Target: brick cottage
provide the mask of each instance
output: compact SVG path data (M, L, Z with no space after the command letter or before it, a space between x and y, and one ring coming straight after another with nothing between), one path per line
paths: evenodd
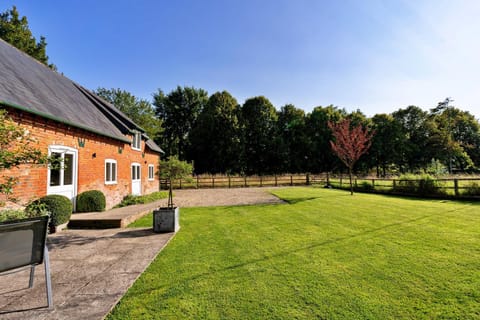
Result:
M23 204L48 194L58 194L67 196L75 204L75 195L88 190L100 190L106 195L107 209L120 202L124 196L131 194L136 195L151 193L159 189L158 171L160 156L163 151L145 134L143 129L137 125L112 105L64 76L48 68L0 39L0 108L6 110L11 118L20 125L26 128L37 143L36 148L54 157L61 158L64 164L61 169L51 169L45 166L24 165L17 169L11 170L4 175L19 177L19 182L14 188L13 197Z

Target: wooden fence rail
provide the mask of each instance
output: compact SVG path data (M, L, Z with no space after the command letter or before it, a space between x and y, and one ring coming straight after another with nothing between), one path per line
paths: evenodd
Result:
M311 183L312 176L308 174L296 174L292 175L280 175L258 176L195 176L189 181L184 179L173 181L173 188L177 189L200 188L227 188L250 187L264 187L287 186L310 185ZM168 184L166 180L161 180L160 183L161 189L168 189ZM318 178L314 182L319 183Z
M345 175L333 175L325 173L323 174L292 174L259 176L197 175L188 180L175 180L173 183L173 189L210 188L234 188L257 187L296 186L308 185L325 186L329 185L336 188L349 189L349 177ZM430 192L453 197L467 197L480 198L480 177L450 178L431 180L414 180L391 178L353 177L353 183L356 191L362 191L380 193L414 193L422 188ZM164 190L169 188L166 180L160 180L160 188Z

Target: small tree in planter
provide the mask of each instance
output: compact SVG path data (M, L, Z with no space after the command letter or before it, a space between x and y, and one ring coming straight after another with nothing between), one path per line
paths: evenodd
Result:
M169 185L169 191L167 207L159 208L159 210L154 210L153 215L153 224L154 232L176 232L179 228L179 208L174 205L173 200L173 181L179 179L190 179L193 171L193 166L185 161L181 161L176 157L172 156L166 161L161 163L160 168L160 177L167 180Z

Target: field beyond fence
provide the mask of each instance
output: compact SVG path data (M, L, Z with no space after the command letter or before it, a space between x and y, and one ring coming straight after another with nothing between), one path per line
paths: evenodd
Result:
M410 179L388 178L360 177L353 177L354 190L358 192L384 193L432 197L467 198L480 199L480 177L456 177L437 179ZM173 189L212 188L235 188L258 187L297 186L311 185L320 186L330 186L334 188L345 189L350 189L349 179L347 175L335 175L323 173L325 174L292 174L257 176L239 176L217 175L197 175L188 180L175 180L173 183ZM166 180L160 180L160 187L164 190L168 188L168 184Z

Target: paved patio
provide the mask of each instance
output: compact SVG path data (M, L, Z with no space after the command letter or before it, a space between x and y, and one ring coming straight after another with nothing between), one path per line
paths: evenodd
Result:
M44 269L43 265L36 267L34 287L28 290L29 269L18 273L0 277L0 319L103 319L173 236L173 233L163 234L156 234L150 229L143 229L71 230L66 230L48 237L48 245L50 253L50 260L54 309L47 310Z

